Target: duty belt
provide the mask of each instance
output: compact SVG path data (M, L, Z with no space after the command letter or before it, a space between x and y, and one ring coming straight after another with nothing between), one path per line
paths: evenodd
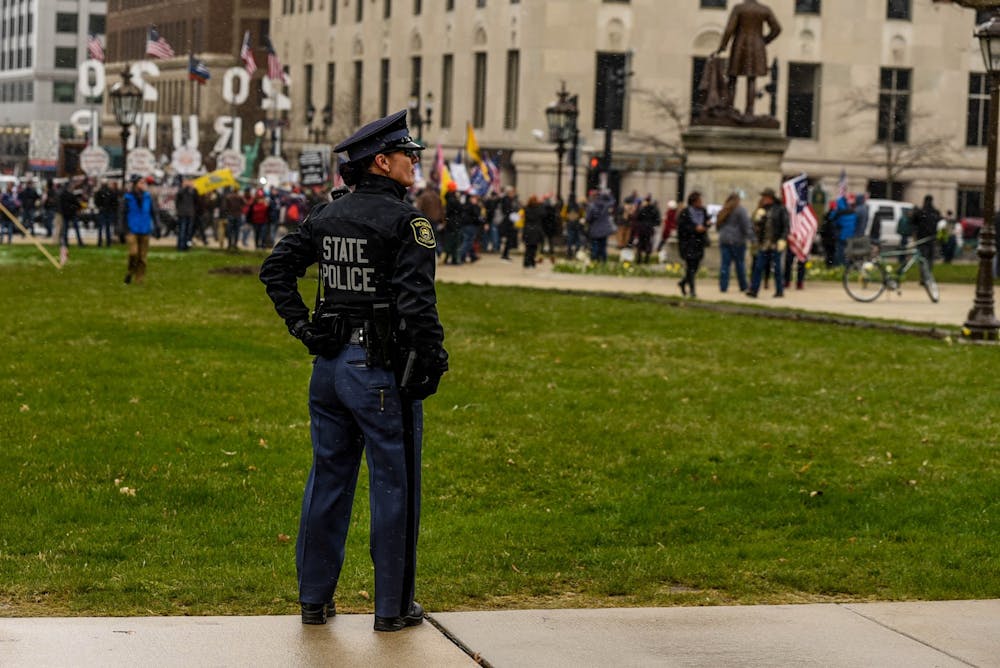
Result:
M359 327L351 330L350 336L347 343L354 345L361 345L365 342L363 341L364 335L364 329Z

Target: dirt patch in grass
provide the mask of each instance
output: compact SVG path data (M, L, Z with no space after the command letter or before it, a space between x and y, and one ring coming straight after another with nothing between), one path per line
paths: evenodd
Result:
M208 274L235 275L259 275L260 267L259 265L236 265L230 266L216 267L208 270Z

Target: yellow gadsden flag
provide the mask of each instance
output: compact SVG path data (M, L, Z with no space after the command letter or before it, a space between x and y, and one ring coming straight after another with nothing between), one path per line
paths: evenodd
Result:
M193 180L192 185L199 194L204 194L227 186L239 189L239 184L228 167L223 169L216 170Z
M467 122L466 151L471 160L478 165L484 178L489 182L489 172L481 157L478 143L471 122Z

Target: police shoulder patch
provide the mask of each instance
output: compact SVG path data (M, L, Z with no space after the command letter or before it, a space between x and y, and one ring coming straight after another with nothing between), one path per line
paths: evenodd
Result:
M419 245L432 249L436 247L436 240L434 234L433 228L429 221L425 218L414 218L410 224L414 234L415 240Z

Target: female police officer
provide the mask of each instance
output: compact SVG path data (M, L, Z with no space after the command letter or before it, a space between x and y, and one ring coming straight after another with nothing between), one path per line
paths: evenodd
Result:
M290 332L316 356L309 391L313 463L305 489L296 553L302 623L321 624L336 611L332 601L344 559L344 547L362 451L366 452L370 477L371 553L375 569L375 631L394 631L423 622L423 609L413 600L420 501L420 461L422 430L422 400L435 392L441 375L448 369L442 328L437 315L434 283L436 242L431 224L402 198L414 181L414 167L422 147L411 140L405 122L405 110L366 125L333 150L348 154L340 173L354 191L314 210L298 230L282 238L263 265L259 276ZM313 320L298 291L297 281L314 262L319 264L319 287Z

